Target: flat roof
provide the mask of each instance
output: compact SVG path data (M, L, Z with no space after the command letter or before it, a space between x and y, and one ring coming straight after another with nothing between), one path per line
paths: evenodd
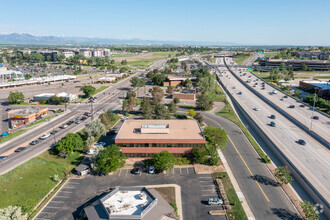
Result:
M200 127L196 120L129 120L124 121L115 139L115 143L199 143L204 144L205 142L204 136ZM169 129L169 132L159 133L141 133L141 128L147 126L148 124L153 127L156 125L162 126L166 125L167 129Z
M37 109L36 107L30 107L23 109L19 109L19 110L8 114L11 115L29 115L35 113L37 113L45 109L48 109L48 107L42 108Z
M330 90L330 82L328 81L302 81L302 82L318 87L324 90Z
M269 62L276 62L276 63L280 62L285 63L289 62L300 63L308 63L323 64L330 64L330 62L325 60L300 60L290 59L286 60L276 59L272 59L268 60L265 61Z

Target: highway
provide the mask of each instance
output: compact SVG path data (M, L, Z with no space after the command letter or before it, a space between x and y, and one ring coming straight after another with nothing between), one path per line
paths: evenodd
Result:
M325 204L329 205L330 197L329 191L330 187L329 182L330 177L329 166L329 151L322 145L316 141L294 124L277 112L248 89L242 84L229 72L227 68L219 68L218 75L222 82L244 109L252 119L260 128L272 141L283 155L285 155L288 160L314 188L316 192L322 196ZM304 139L307 143L304 147L296 142L300 139ZM276 127L272 127L269 125L272 120L276 123ZM275 121L269 118L273 114L277 115ZM218 59L217 64L224 64L222 59ZM233 63L232 59L226 58L228 63ZM252 110L257 107L259 111ZM240 96L239 92L243 93Z

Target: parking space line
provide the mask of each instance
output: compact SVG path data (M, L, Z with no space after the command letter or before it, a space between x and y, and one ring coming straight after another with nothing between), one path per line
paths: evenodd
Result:
M125 175L126 177L128 173L128 169L126 169L126 175Z
M66 198L70 198L67 196L55 195L57 196L53 198L59 197Z
M181 171L181 167L179 168L180 170L180 176L182 174Z
M120 169L119 172L118 176L122 175L121 174L122 169Z
M64 189L75 189L77 187L64 186L66 187L61 188Z
M62 190L58 193L74 193L71 191L64 191Z
M63 201L53 201L53 200L49 203L66 203Z
M44 208L57 209L62 207L47 206Z
M189 168L187 168L187 173L189 176Z

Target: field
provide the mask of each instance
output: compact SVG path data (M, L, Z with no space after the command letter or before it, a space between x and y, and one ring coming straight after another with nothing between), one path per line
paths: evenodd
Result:
M242 65L244 61L245 61L252 57L252 55L238 55L233 58L235 62L239 65Z
M54 174L58 174L59 179L63 179L65 175L65 159L50 155L47 151L39 156L21 165L8 173L0 176L0 208L4 208L10 205L16 205L22 207L23 213L30 213L33 209L41 200L57 183L57 181L53 180ZM83 159L78 153L73 153L67 160L67 170L70 171Z
M264 52L264 57L270 57L270 58L278 54L278 52L266 52L265 54Z

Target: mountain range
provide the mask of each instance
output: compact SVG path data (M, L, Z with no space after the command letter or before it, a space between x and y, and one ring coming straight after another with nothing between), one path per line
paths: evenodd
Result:
M178 41L156 40L145 40L136 38L128 39L99 38L93 37L69 37L47 36L37 36L25 33L13 33L9 34L0 34L0 43L19 43L48 44L46 43L53 44L64 44L68 43L79 44L115 44L150 45L181 45L204 46L225 46L238 45L231 42L204 41Z

